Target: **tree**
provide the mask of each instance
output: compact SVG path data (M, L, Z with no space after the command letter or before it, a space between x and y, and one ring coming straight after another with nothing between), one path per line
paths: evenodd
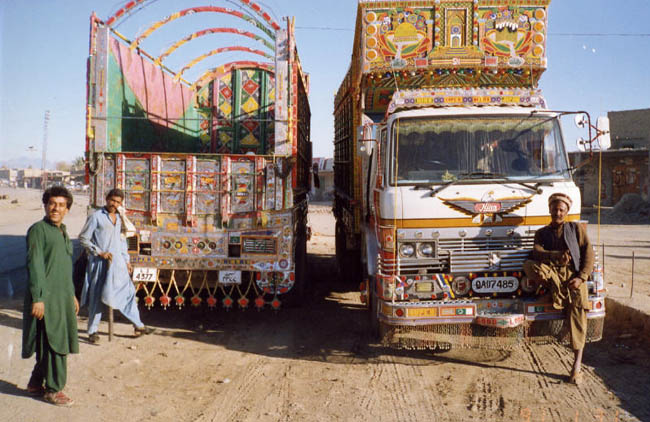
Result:
M61 171L69 171L70 169L70 164L64 161L58 161L60 162L56 162L55 166L56 170Z
M72 170L82 170L85 166L85 161L84 157L80 156L78 157L76 157L72 162L71 166Z

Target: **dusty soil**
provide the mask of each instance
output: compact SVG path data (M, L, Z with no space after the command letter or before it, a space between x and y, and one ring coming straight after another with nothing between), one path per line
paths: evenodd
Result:
M0 300L0 420L15 421L306 421L463 421L650 421L650 355L642 344L642 332L611 319L606 322L604 341L587 345L584 360L584 383L577 388L563 382L572 362L572 353L562 345L526 346L510 352L471 350L455 350L444 352L402 351L383 348L368 337L367 313L352 285L338 279L334 255L334 223L328 205L311 206L310 222L314 235L309 245L309 266L314 288L306 307L273 312L178 309L142 311L144 322L158 329L155 334L134 340L130 326L118 318L115 338L109 343L104 335L99 346L85 342L86 319L79 317L81 353L68 358L69 377L66 392L77 401L72 408L57 408L26 395L25 388L34 361L20 359L22 295ZM631 284L631 251L636 253L633 303L647 304L650 291L650 226L602 226L600 236L606 247L606 268L610 295L622 298L629 295ZM21 265L26 227L42 215L32 192L21 192L20 207L0 203L0 255L15 254L13 259L0 261L0 282L10 279L15 293L20 287L22 270L11 270L12 266ZM67 222L72 236L79 232L85 213L83 199L69 216ZM108 332L104 321L99 332ZM598 234L590 230L594 244Z

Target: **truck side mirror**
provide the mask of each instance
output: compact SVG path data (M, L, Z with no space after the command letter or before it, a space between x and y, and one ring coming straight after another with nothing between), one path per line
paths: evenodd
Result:
M597 138L599 142L602 151L608 150L611 146L610 125L609 118L605 116L601 116L597 118L597 123L596 127L598 132L597 134Z
M318 189L320 188L320 182L318 168L318 163L313 163L312 166L313 179L315 188Z
M371 123L360 126L358 132L359 136L358 141L358 151L364 153L370 157L374 147L373 142L377 142L377 125Z
M581 129L587 127L588 123L587 117L584 114L580 113L574 116L574 121L576 126Z

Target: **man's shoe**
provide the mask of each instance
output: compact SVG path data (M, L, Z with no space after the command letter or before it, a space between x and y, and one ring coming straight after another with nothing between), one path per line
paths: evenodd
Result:
M58 392L46 392L43 397L45 401L58 406L70 406L75 402L62 392L60 391Z
M94 333L89 335L88 340L91 344L95 344L99 343L100 339L100 336L96 333Z
M151 334L155 332L155 329L147 326L142 326L144 327L134 327L134 335L135 337L139 337L142 335L147 335Z
M28 383L27 389L27 393L32 396L36 397L40 397L44 395L46 391L43 385L29 385Z

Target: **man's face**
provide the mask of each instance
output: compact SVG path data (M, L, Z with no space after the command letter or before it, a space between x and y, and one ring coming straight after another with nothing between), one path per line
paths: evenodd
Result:
M119 196L112 196L107 198L106 203L106 209L110 212L108 213L113 213L117 212L117 208L121 206L123 201Z
M563 223L568 213L568 207L563 201L559 201L555 200L549 207L551 216L552 224L559 225Z
M47 219L56 225L60 225L68 211L67 204L67 198L58 196L54 197L50 197L48 203L44 206Z

